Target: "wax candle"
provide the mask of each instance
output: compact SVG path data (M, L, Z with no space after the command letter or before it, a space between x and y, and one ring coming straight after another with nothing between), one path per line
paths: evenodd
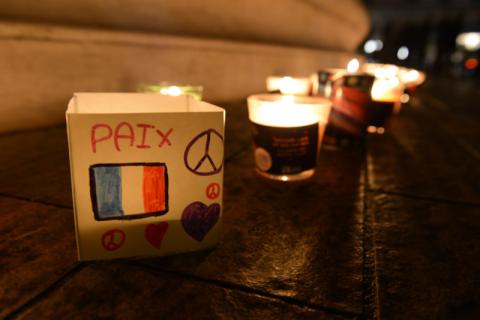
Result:
M201 101L203 92L203 87L199 85L177 84L165 82L161 82L163 83L155 84L143 85L137 90L140 92L149 93L147 92L153 93L157 93L165 95L174 96L189 95L196 99L196 100Z
M307 77L297 77L285 76L281 77L277 76L269 76L266 80L266 84L268 92L279 92L283 94L294 95L309 95L311 90L311 79Z
M248 99L248 112L252 127L256 168L257 172L265 177L277 180L287 181L307 179L313 175L319 149L330 111L331 105L329 100L318 97L304 97L289 95L268 94L252 95Z

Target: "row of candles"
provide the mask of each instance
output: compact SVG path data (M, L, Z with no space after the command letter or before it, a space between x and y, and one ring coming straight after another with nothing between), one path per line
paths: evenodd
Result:
M252 127L252 132L256 170L260 175L274 180L287 181L301 180L309 178L314 174L318 155L322 141L327 144L336 146L357 141L367 133L384 133L386 124L392 115L399 112L402 104L408 102L409 96L425 81L425 74L420 71L392 65L367 63L360 66L358 59L352 59L346 68L335 68L323 69L308 77L272 76L266 79L267 93L249 96L247 100L249 117ZM202 100L202 87L189 85L173 85L165 83L140 87L141 92L155 92L175 96L187 94Z

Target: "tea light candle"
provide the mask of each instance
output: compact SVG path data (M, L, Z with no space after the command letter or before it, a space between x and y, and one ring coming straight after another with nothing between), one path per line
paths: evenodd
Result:
M176 84L165 82L161 82L163 83L147 85L142 85L138 90L139 92L150 93L157 93L165 95L173 96L188 95L192 96L195 100L201 101L203 92L203 87L199 85Z
M257 172L266 177L277 180L286 181L307 179L313 175L319 149L330 111L331 105L329 100L318 97L303 97L290 95L268 94L252 95L248 99L248 110L249 118L252 123L252 129L254 144L254 153Z
M283 94L294 95L309 95L311 90L311 81L309 77L301 78L296 78L288 76L279 77L277 76L269 76L266 80L267 91L272 92L279 92Z

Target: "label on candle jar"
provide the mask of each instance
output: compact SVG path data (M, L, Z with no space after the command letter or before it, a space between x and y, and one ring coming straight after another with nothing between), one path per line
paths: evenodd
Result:
M314 168L316 163L319 129L317 123L299 127L273 127L252 123L252 127L253 139L255 147L254 154L257 168L261 171L273 174L296 174Z

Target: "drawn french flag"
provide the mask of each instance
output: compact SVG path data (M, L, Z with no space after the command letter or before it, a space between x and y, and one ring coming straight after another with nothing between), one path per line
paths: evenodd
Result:
M129 219L136 219L145 217L162 215L168 212L168 177L166 165L162 163L127 163L123 164L96 164L91 166L89 170L90 178L90 191L94 215L96 220Z

